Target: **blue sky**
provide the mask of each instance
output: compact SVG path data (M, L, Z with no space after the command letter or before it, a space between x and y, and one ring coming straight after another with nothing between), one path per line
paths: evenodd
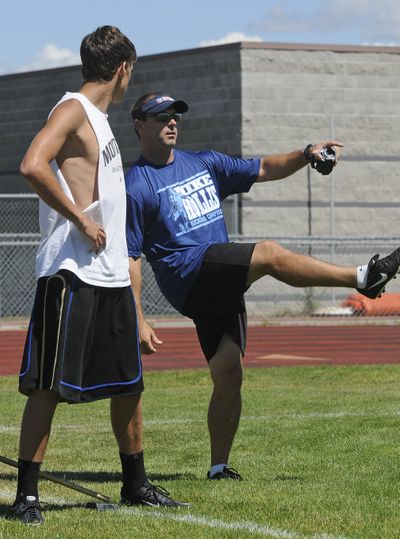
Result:
M253 41L331 44L384 45L400 45L400 2L396 0L228 0L155 0L151 1L121 0L69 0L56 2L48 0L15 0L7 1L2 11L2 28L0 34L0 74L79 64L79 48L82 37L99 26L106 24L117 25L135 44L139 56L242 40Z

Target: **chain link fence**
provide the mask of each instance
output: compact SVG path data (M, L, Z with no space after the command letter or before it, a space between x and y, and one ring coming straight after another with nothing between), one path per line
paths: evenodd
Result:
M35 258L40 239L38 227L38 198L34 195L0 195L0 318L17 317L28 317L34 300L35 284ZM395 316L400 315L400 280L391 282L385 295L379 300L373 302L356 294L351 289L339 288L294 288L267 276L253 284L246 294L246 301L249 315L260 319L273 317L336 316L356 316L360 315ZM400 237L330 237L269 237L290 250L322 259L332 263L347 266L366 264L373 254L379 253L386 255L400 245ZM176 312L168 303L159 291L149 264L143 259L143 289L142 300L145 313L149 316L177 316ZM228 225L237 221L237 204L231 203L225 206ZM231 235L232 241L257 242L264 238L255 236Z

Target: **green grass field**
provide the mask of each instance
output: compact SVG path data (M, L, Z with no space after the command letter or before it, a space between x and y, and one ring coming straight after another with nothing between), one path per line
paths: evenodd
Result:
M16 483L16 470L0 463L0 538L73 538L82 537L105 538L231 538L264 537L325 539L332 538L400 538L400 460L399 437L400 409L400 365L386 366L310 367L247 369L245 373L243 415L230 463L246 478L243 482L213 482L204 480L209 462L208 437L205 418L210 391L209 377L207 371L191 371L151 373L145 375L146 389L144 396L145 428L145 455L148 472L152 481L165 487L178 499L193 502L190 509L177 511L146 508L122 508L112 512L100 512L84 507L91 498L46 481L41 481L41 494L46 522L42 527L28 527L7 519L8 507L13 500ZM67 478L118 500L120 485L119 457L109 423L108 401L101 401L90 405L60 405L57 411L44 471L65 472ZM16 459L17 454L19 422L25 399L15 391L16 377L0 378L0 454Z

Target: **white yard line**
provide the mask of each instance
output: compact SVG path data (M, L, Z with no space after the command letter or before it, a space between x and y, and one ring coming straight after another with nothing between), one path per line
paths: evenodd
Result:
M330 412L314 412L299 414L266 414L257 416L253 415L243 415L240 421L266 421L286 419L302 420L313 419L362 418L387 418L400 416L400 411L384 412L359 412L334 411ZM171 425L202 423L206 419L200 416L199 418L182 418L154 419L144 420L144 426ZM52 431L82 431L83 426L74 424L61 424L52 426ZM111 431L106 419L105 421L97 424L91 423L91 427L98 432L106 432ZM3 425L0 424L0 433L15 432L19 432L21 426Z
M232 530L252 533L269 537L289 539L346 539L342 536L335 536L323 533L322 534L304 535L294 531L277 528L259 524L255 522L241 521L231 522L218 519L210 518L203 516L194 515L190 513L183 514L173 513L169 511L149 510L143 510L136 508L122 508L118 510L125 513L128 512L142 517L145 516L152 519L159 519L185 523L199 526L207 528L214 528L222 530Z
M387 418L400 416L400 411L384 412L358 412L336 411L330 412L315 412L295 414L276 414L253 416L242 416L241 420L246 420L253 421L262 420L295 419L293 420L322 419L359 418L369 418L373 419L378 418Z
M119 507L116 511L126 514L154 519L186 523L190 525L194 525L205 528L212 528L222 530L231 530L269 537L284 539L347 539L343 536L339 536L323 533L315 533L311 535L306 535L293 531L264 525L249 521L228 521L187 513L146 508L130 507ZM45 503L52 504L69 506L74 507L76 502L59 497L43 496L41 500L44 506L42 510L46 511ZM15 490L0 488L0 502L12 504L14 500Z
M351 412L343 411L321 412L314 412L298 414L292 413L254 415L241 415L241 421L250 421L292 419L296 420L311 419L326 419L349 418L369 418L373 419L378 418L387 418L400 416L400 411L382 412ZM202 418L182 419L184 418L144 420L144 424L150 426L174 424L186 424L203 422L206 418Z

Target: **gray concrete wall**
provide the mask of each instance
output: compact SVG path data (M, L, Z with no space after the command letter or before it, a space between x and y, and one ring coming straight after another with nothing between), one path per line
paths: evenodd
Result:
M130 165L138 156L137 139L131 124L129 110L139 96L152 91L165 91L177 98L181 98L189 103L189 111L183 118L178 142L181 149L202 150L210 148L229 154L240 155L241 151L241 92L240 47L236 44L222 47L214 47L143 57L134 68L133 78L123 103L110 109L110 121L120 147L124 162Z
M31 141L34 136L44 123L52 107L67 88L79 88L80 76L80 69L75 67L0 76L0 193L13 193L30 190L25 181L18 173L19 164Z
M334 233L338 235L386 235L395 233L388 223L396 222L399 217L400 184L398 180L400 93L398 86L400 66L400 49L382 48L275 45L242 43L141 57L135 67L131 85L122 104L109 107L110 121L120 146L125 168L138 157L137 139L130 122L129 108L139 95L151 91L164 90L189 102L191 108L183 120L179 143L180 147L195 150L210 148L233 155L256 156L304 147L308 142L326 139L333 135L344 142L343 160L334 173L334 182L313 172L311 178L312 234L323 235L331 233L330 201L333 195L336 204ZM29 192L29 187L18 173L19 163L31 140L45 120L50 109L66 90L77 91L81 83L80 68L76 66L0 77L0 193ZM305 168L290 179L272 184L256 186L250 194L243 197L242 230L247 235L301 235L308 234L307 177Z
M393 225L400 218L400 183L398 177L398 168L400 157L400 88L400 50L356 47L336 50L303 50L287 47L281 50L258 45L244 44L241 54L242 84L242 152L244 156L261 155L304 147L307 143L328 139L333 136L345 144L341 163L336 167L333 180L311 172L312 202L312 234L327 235L332 231L330 202L333 195L336 205L334 235L396 235L398 230ZM256 186L252 192L244 197L243 230L244 234L285 235L308 235L308 196L306 171L302 170L290 179L275 183Z
M122 104L109 107L110 122L120 147L124 164L127 168L138 156L137 140L131 124L129 110L134 101L142 94L153 91L165 91L188 101L191 111L185 116L179 147L196 150L210 148L230 154L239 155L241 151L240 124L241 93L240 46L235 44L225 46L199 49L141 57L135 67L132 81ZM51 108L66 91L78 91L81 84L80 66L0 76L0 142L2 150L0 157L0 193L29 192L29 187L18 173L19 164L31 140L44 123Z

